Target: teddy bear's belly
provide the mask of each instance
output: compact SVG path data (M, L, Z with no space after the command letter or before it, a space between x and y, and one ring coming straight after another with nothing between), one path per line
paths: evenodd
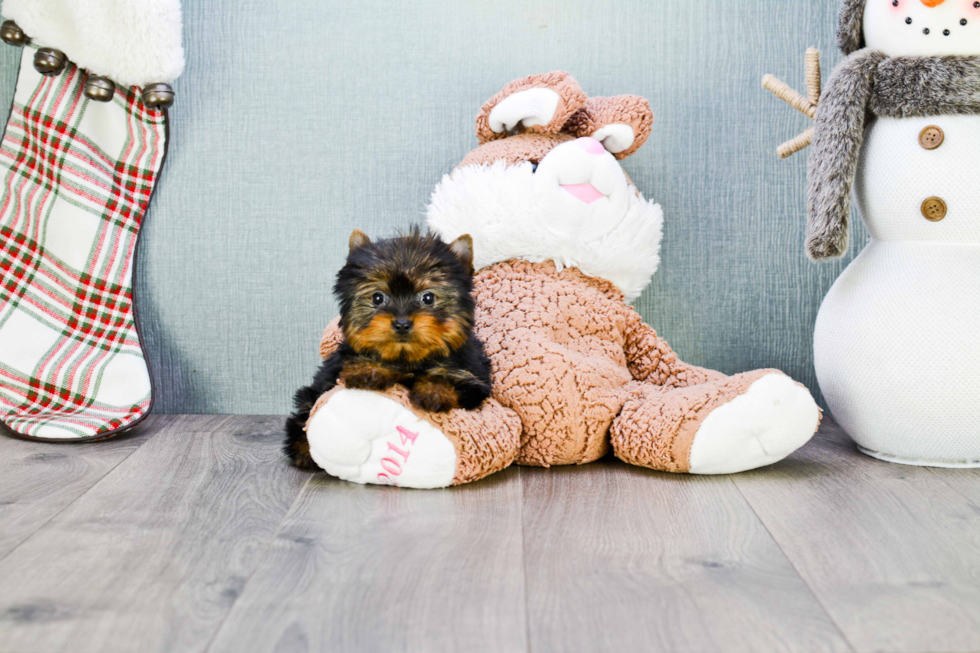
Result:
M980 460L980 245L872 241L832 286L817 317L814 340L815 365L820 387L833 414L847 432L867 451L906 461L954 464Z
M608 432L613 419L618 415L625 400L625 387L631 379L628 368L613 355L611 343L585 336L567 344L557 342L542 329L516 331L499 343L501 348L491 354L494 371L494 397L521 417L523 430L518 464L544 466L588 463L604 456L609 448Z

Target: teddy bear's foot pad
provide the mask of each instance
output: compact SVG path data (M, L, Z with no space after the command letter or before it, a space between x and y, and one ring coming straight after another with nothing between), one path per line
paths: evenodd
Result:
M746 392L714 410L703 422L696 433L690 452L690 474L726 474L742 472L778 462L808 442L819 425L821 412L808 391L783 374L771 373L755 381Z
M337 392L312 418L307 428L307 435L313 460L328 473L339 478L357 483L387 485L415 488L437 488L450 486L455 476L457 457L453 443L439 430L396 402L374 392L344 389Z

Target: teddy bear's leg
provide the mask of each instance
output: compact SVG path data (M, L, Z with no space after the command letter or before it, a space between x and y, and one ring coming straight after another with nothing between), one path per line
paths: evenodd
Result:
M513 462L518 452L521 427L516 414L490 398L476 411L453 410L445 413L425 413L410 405L407 391L400 387L381 393L338 387L323 395L314 408L307 426L307 435L312 459L331 475L353 482L417 488L438 488L470 482L505 468Z
M617 457L629 463L669 472L703 474L729 474L756 468L778 462L807 442L819 426L820 411L807 389L776 370L758 370L682 388L664 388L648 384L633 384L630 397L611 427L611 442Z

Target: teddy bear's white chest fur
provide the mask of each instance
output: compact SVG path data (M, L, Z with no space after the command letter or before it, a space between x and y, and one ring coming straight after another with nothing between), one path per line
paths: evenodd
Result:
M513 166L500 161L491 165L467 166L445 176L433 193L428 212L428 223L444 240L465 234L471 235L474 243L474 265L478 269L510 259L538 262L553 261L559 269L573 266L588 275L611 281L630 301L639 296L658 267L663 218L660 206L643 198L634 186L628 185L617 162L607 154L609 186L603 199L586 204L565 191L561 184L582 182L576 177L567 183L558 172L550 175L548 166L563 154L561 146L549 154L534 174L530 163Z

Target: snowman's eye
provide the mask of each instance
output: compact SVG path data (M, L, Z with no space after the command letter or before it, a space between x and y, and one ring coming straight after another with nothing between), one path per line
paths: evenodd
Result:
M899 5L899 0L893 0L892 5L896 7L900 6Z

